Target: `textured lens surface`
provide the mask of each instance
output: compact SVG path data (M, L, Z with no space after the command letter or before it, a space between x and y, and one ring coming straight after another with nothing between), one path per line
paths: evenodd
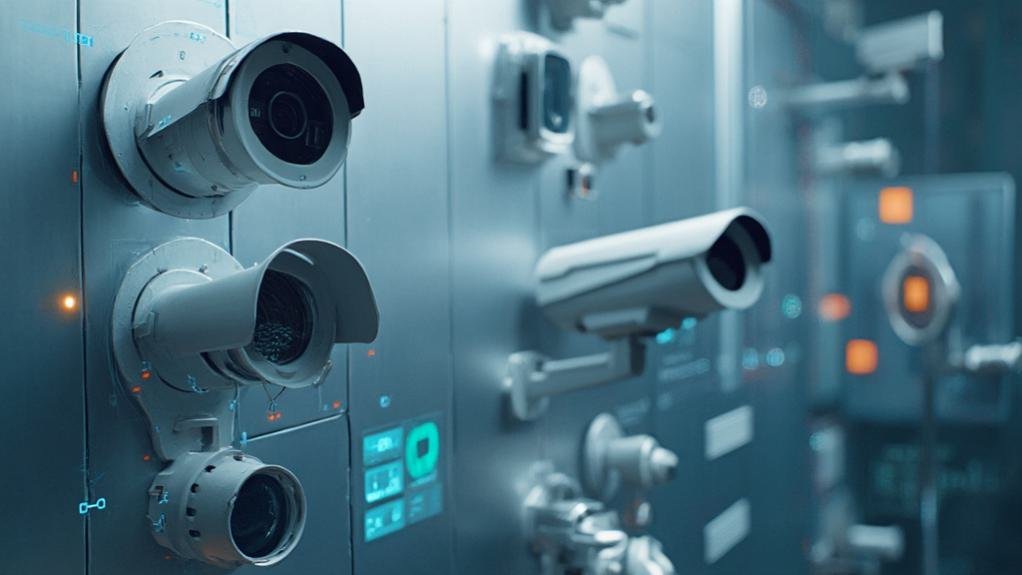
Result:
M327 94L311 74L294 64L279 64L268 68L258 75L249 93L248 111L250 124L260 141L274 156L289 163L306 165L314 163L322 157L330 143L333 132L333 110Z
M282 365L294 361L304 353L311 339L313 326L312 298L304 284L289 275L270 270L265 273L258 295L256 325L253 341L246 349L256 352L272 363Z
M256 558L268 556L278 549L287 534L289 516L290 512L286 490L276 478L263 474L255 474L245 481L238 493L230 517L231 536L238 549L246 556Z
M713 277L725 288L732 291L738 290L744 284L746 276L746 267L744 259L738 246L729 236L725 235L716 241L709 251L706 260L707 265Z

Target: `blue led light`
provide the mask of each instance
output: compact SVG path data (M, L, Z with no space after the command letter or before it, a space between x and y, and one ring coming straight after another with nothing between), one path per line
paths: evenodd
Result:
M772 348L767 352L765 357L767 365L771 367L779 367L785 363L785 354L783 350L779 348Z
M669 328L658 333L655 338L656 342L661 345L665 345L670 343L674 341L676 336L676 332L673 328Z
M689 331L694 330L698 323L697 319L693 317L690 317L683 320L681 324L681 329Z
M742 358L742 368L750 371L758 368L760 363L759 354L757 350L753 348L747 348L743 351Z
M379 400L379 404L381 408L388 408L391 404L391 397L385 394L380 396Z
M802 300L797 295L789 294L783 298L781 305L782 314L789 319L795 319L801 316L803 309Z

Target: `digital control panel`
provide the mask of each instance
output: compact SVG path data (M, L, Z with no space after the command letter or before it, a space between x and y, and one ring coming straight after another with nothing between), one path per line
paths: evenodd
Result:
M364 514L364 541L369 542L399 531L408 526L440 514L443 510L443 483L441 461L441 440L439 414L406 421L392 427L372 431L363 437L363 498L368 507Z

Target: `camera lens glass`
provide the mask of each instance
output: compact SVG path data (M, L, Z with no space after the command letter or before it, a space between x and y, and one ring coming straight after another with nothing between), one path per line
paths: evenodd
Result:
M570 63L566 58L553 54L546 54L544 62L543 104L543 119L544 127L552 132L561 134L569 131L571 120L571 74Z
M305 351L311 340L314 320L312 296L304 284L292 276L269 269L265 274L258 295L256 315L256 324L253 341L245 349L258 353L269 362L279 365L287 364L299 358Z
M248 478L243 484L238 493L230 517L230 530L232 539L237 547L244 555L254 558L266 557L279 548L287 534L290 512L289 499L285 489L278 479L269 475L258 473Z
M261 142L274 156L289 163L308 165L320 159L329 145L333 131L333 109L327 94L313 76L303 69L293 64L278 64L268 68L258 75L249 93L248 110L251 127Z
M744 285L747 273L745 260L738 245L726 234L718 239L711 247L706 257L706 263L711 274L718 283L726 289L733 291L737 290Z

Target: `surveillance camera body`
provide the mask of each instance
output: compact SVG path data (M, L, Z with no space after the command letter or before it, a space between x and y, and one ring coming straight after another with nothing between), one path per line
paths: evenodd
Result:
M677 325L686 317L701 317L722 309L746 309L757 300L763 289L762 266L772 258L769 234L759 217L747 209L741 208L607 236L552 249L537 264L537 301L548 317L562 328L594 333L608 339L634 335L650 335Z

